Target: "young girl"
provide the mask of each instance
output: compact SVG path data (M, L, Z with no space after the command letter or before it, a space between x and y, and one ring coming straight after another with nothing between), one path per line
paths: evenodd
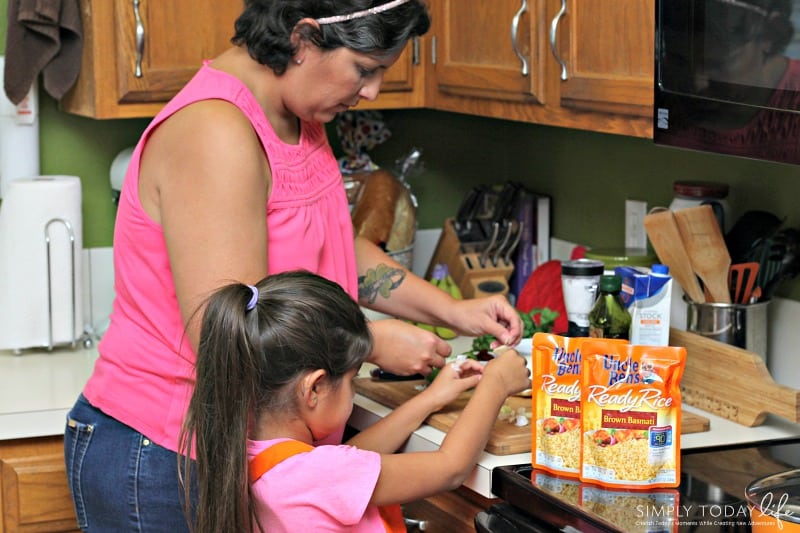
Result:
M347 422L353 407L353 379L373 347L367 322L359 307L340 286L309 272L295 271L272 275L253 286L237 283L221 288L210 297L202 321L195 384L181 438L187 458L196 452L196 463L184 462L184 479L194 465L199 481L199 498L195 513L195 531L200 533L226 531L335 531L386 532L379 507L413 501L460 486L473 467L487 440L501 406L509 395L531 387L525 359L511 349L485 365L471 359L444 367L431 386L343 445L310 445L331 435ZM439 409L473 386L475 394L437 452L394 454L429 414Z

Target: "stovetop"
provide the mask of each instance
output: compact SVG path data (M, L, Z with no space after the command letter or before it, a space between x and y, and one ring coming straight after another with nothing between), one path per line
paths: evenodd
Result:
M616 490L557 476L534 468L529 464L494 468L492 475L492 492L506 502L488 510L482 518L484 522L525 523L525 528L477 529L481 531L549 531L673 533L682 532L708 533L717 532L742 533L751 531L749 513L743 496L746 485L756 478L800 466L800 438L756 445L722 449L686 450L681 455L681 484L677 489ZM528 529L534 523L536 528Z

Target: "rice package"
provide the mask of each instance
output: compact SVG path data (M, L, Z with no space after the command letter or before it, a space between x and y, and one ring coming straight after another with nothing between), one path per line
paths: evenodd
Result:
M593 340L582 343L581 418L582 438L580 480L610 487L640 488L677 487L680 481L680 446L681 398L679 386L685 365L686 349L681 347L616 344L601 340Z
M679 532L680 506L680 496L678 490L661 488L646 490L613 489L580 483L580 504L582 508L604 519L626 533L675 533Z
M581 484L579 480L553 474L539 470L534 469L531 473L531 481L534 486L541 490L554 496L563 501L575 506L580 505L579 492Z
M581 346L589 337L569 337L540 332L533 335L532 372L532 465L536 468L574 478L578 478L580 463L581 429ZM608 342L625 344L625 340L611 340Z

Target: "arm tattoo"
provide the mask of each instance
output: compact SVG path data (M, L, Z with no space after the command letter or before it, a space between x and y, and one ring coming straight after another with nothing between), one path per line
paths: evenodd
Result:
M406 271L402 269L388 266L384 264L380 264L372 269L368 269L364 275L358 277L358 294L359 300L372 304L377 300L378 294L385 299L389 299L391 291L397 289L402 283L406 276Z

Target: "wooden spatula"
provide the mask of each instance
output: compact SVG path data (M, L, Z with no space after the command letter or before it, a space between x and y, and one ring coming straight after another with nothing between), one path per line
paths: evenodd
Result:
M692 267L691 261L685 248L672 211L665 208L658 210L654 209L644 217L643 223L649 239L660 261L669 267L670 273L692 301L698 303L705 303L705 297Z
M731 263L731 259L718 222L710 205L701 205L677 210L673 213L685 248L689 256L693 270L703 282L712 302L730 304L731 300L728 284L728 276Z

